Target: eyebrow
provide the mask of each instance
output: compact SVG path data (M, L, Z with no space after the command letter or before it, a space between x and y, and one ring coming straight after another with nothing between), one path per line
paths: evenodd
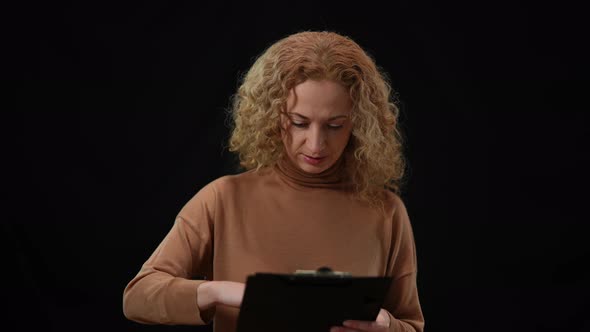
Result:
M336 116L331 117L327 120L329 121L341 118L348 118L348 115L338 115ZM297 115L305 120L309 120L309 118L298 113L294 112L290 112L289 114Z

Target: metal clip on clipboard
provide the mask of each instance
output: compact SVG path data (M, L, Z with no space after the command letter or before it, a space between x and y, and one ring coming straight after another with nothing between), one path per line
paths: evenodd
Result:
M287 276L288 282L296 284L300 283L304 284L313 285L329 285L333 286L346 285L353 281L352 274L348 272L334 271L328 267L322 267L316 270L296 270L294 274Z
M316 270L296 270L294 275L301 276L324 277L352 277L351 273L349 272L333 271L331 268L323 266Z

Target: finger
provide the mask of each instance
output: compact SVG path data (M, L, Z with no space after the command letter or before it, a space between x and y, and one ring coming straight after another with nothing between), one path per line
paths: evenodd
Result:
M360 330L354 329L341 326L335 326L337 327L332 327L330 330L330 332L363 332Z
M381 325L389 327L391 323L391 321L387 311L383 309L381 309L376 320L377 321L379 325Z
M343 322L343 326L362 331L371 332L376 332L387 331L387 326L385 326L376 321L364 321L348 320Z

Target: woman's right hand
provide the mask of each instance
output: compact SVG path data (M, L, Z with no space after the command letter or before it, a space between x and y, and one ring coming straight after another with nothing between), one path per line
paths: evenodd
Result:
M232 307L240 307L245 289L245 285L244 283L228 281L210 281L201 284L198 288L197 293L198 291L197 301L198 299L198 305L201 310L205 310L213 306L220 304Z
M245 290L245 285L244 283L228 281L212 281L217 283L215 287L217 288L217 304L222 304L228 306L240 308Z

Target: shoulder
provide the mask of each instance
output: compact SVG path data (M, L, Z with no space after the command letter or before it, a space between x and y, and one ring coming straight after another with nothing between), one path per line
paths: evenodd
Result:
M211 182L209 185L213 186L219 190L223 190L232 189L238 186L247 185L252 184L257 182L261 176L267 173L265 169L259 171L253 170L248 170L241 173L223 176Z
M390 221L393 233L396 233L400 235L405 234L404 236L411 236L412 231L412 227L410 219L406 205L400 195L389 190L386 191L385 205L386 219Z
M390 190L384 190L384 194L385 198L384 201L385 209L387 213L394 216L397 215L406 215L407 217L407 212L405 204L402 198L396 193Z
M211 202L214 200L234 194L240 191L254 189L268 173L268 171L264 169L259 171L251 170L236 174L222 176L210 182L201 188L194 196L191 200L206 201Z
M252 193L257 187L261 186L270 173L268 169L262 169L260 170L248 170L238 174L226 175L216 179L203 188L202 190L210 190L215 191L216 194L224 197L231 195L240 194L245 191Z
M251 176L249 171L243 173L232 175L226 175L218 178L208 183L200 188L196 192L185 204L180 211L180 215L192 217L196 214L204 213L210 216L213 216L217 206L221 201L221 197L226 197L232 194L241 183L248 180Z

